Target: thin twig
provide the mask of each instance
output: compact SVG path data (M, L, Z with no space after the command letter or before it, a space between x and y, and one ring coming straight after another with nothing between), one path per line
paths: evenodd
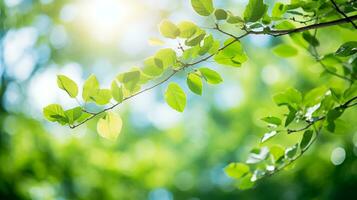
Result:
M357 29L357 25L353 22L354 21L350 19L338 6L334 0L330 0L335 8L337 12L344 16L345 18L346 19L353 25L355 29Z

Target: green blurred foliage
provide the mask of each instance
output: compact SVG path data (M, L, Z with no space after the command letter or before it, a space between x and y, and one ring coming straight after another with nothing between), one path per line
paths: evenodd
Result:
M51 56L45 61L36 63L32 73L26 80L17 80L16 76L5 73L8 68L4 61L3 45L1 45L0 135L0 199L147 199L152 200L195 199L352 199L356 196L357 174L357 142L356 107L346 111L337 124L335 133L324 132L314 146L288 170L261 181L253 189L242 191L236 189L234 181L227 176L223 170L228 163L246 159L251 147L257 146L266 129L264 123L260 119L269 115L275 116L286 112L286 108L275 107L271 96L285 89L289 86L297 88L304 93L319 85L342 87L346 84L339 79L329 76L320 77L321 67L303 49L299 49L297 57L282 59L275 56L271 49L282 41L292 44L289 37L275 38L259 36L242 40L249 59L240 69L224 68L216 68L224 78L224 83L217 87L203 86L207 91L201 97L191 93L188 97L190 103L180 122L168 128L160 128L149 122L124 107L121 111L123 120L126 124L116 142L108 141L97 136L95 124L91 122L79 129L71 130L47 123L43 119L26 112L27 108L33 106L30 99L14 105L8 103L10 86L16 84L24 88L19 99L28 99L27 85L36 74L42 73L44 69L56 68L49 64L55 62L59 66L73 60L85 66L93 63L94 59L104 55L114 63L135 59L124 53L125 49L116 49L113 44L100 46L73 24L65 24L72 42L59 49L52 46L48 33L38 37L35 47L45 44L51 47ZM1 38L11 31L34 25L38 16L45 14L56 24L61 24L58 14L60 10L68 1L54 1L48 4L43 4L47 1L23 0L18 6L10 7L1 2ZM324 53L336 51L340 44L354 39L356 34L352 30L330 27L319 31L319 38L323 43L318 50ZM267 145L283 144L289 147L302 137L301 133L294 135L279 135L268 141ZM339 165L334 165L331 161L331 154L336 147L342 147L346 153L346 159ZM168 8L160 11L160 17L166 17L174 8ZM162 103L163 88L157 89L158 102ZM82 67L84 77L91 73L92 67ZM219 6L228 6L237 5L227 1ZM184 13L193 12L180 5ZM146 57L145 51L136 57ZM113 67L109 70L119 70Z

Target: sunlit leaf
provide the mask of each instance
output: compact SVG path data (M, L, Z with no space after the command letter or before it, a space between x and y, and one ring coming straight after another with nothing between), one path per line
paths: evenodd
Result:
M57 75L57 83L58 87L66 91L69 96L73 98L75 98L78 94L78 87L76 83L71 79L64 75Z
M269 132L264 134L261 140L261 144L262 143L268 140L273 137L277 134L277 131L271 131Z
M238 179L250 172L249 166L243 163L230 163L229 165L224 168L225 173L230 177Z
M191 4L194 10L200 15L205 16L209 16L214 10L213 4L212 0L191 0Z
M116 140L118 136L121 131L122 127L122 121L121 117L117 114L112 112L107 112L106 115L97 122L97 130L100 136L110 140Z
M80 118L83 112L82 113L82 108L80 107L76 107L65 111L65 115L68 120L69 125L70 124L73 124L76 120Z
M112 96L114 99L115 100L119 103L121 103L123 100L124 96L122 87L119 87L116 81L114 80L111 85L111 90Z
M199 70L204 78L207 82L207 83L212 84L218 84L222 82L223 80L219 74L215 71L211 69L207 68L199 68Z
M247 22L253 22L257 21L263 17L268 8L266 4L264 4L263 0L249 0L249 2L245 9L244 14L244 20Z
M200 76L195 73L190 73L189 75L188 73L187 79L186 81L189 88L193 93L200 95L202 94L202 80Z
M98 89L97 92L90 97L96 104L101 105L105 105L109 103L112 97L111 90L107 89Z
M189 38L195 34L198 29L198 27L193 22L187 21L183 21L178 24L179 31L180 29L180 33L179 37L184 38Z
M186 105L186 95L179 85L175 83L170 83L167 88L165 94L165 99L168 105L172 108L179 112L183 112Z
M64 124L68 123L68 120L61 105L56 104L52 104L47 106L43 109L43 111L44 117L48 120L52 122L58 122L63 125Z
M174 39L180 35L180 31L178 27L175 24L168 20L165 20L161 22L159 26L160 32L163 36L169 38Z
M96 94L98 89L100 88L99 83L95 75L91 75L84 83L83 88L82 97L85 102L92 100L90 98L91 96Z

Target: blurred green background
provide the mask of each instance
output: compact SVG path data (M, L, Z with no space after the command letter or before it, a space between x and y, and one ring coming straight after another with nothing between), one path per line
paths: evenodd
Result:
M345 83L332 77L319 75L322 70L304 50L300 49L298 57L283 60L271 54L271 47L284 41L290 43L289 37L273 38L266 36L255 36L244 39L243 44L250 59L241 69L218 66L211 61L204 63L222 73L224 84L214 87L205 84L202 98L190 93L185 84L183 73L174 80L183 86L188 94L188 107L182 115L167 107L163 99L165 85L135 98L116 110L121 113L124 123L124 129L116 142L108 141L98 136L94 121L74 130L47 122L42 118L42 108L48 104L58 102L68 108L77 104L56 87L56 74L62 73L81 83L92 73L98 76L102 85L107 87L116 74L136 65L140 66L142 60L161 47L148 45L148 39L159 36L157 25L163 19L168 18L173 21L191 20L205 27L212 27L215 21L196 16L187 1L151 0L2 0L0 18L0 154L0 199L138 199L161 200L247 199L357 199L357 109L353 108L345 112L334 134L324 131L318 141L293 167L274 176L261 181L252 190L240 191L235 188L234 181L224 174L223 169L228 163L245 159L250 149L260 144L259 140L266 129L260 119L264 116L282 114L282 108L275 107L270 96L291 86L305 92L320 85L343 87ZM342 42L356 39L356 33L344 28L326 28L318 32L318 38L323 42L319 49L320 53L334 52ZM228 8L237 14L241 13L247 1L215 1L216 7ZM280 144L284 146L292 145L301 135L282 135L263 145ZM178 42L168 40L164 47L176 47Z

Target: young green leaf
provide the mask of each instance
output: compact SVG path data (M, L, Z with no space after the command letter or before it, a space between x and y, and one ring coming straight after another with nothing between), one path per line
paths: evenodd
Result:
M224 168L225 173L230 177L238 179L242 177L248 173L250 172L249 166L243 163L230 163L229 165Z
M198 28L193 22L187 21L183 21L178 24L179 31L180 29L180 33L179 37L184 38L189 38L195 34Z
M285 44L281 44L276 46L273 48L273 54L274 52L277 56L284 57L291 57L297 55L298 52L297 49L292 46Z
M172 66L176 63L177 58L176 53L175 51L169 48L164 48L166 49L160 49L155 55L155 59L161 60L163 69L165 69Z
M183 112L186 105L186 95L179 85L175 83L170 83L167 88L166 92L165 93L165 99L168 105L172 108L179 112Z
M197 30L194 35L189 38L185 41L185 45L190 46L194 46L199 45L201 41L202 41L206 34L206 32L205 31L201 29L197 29Z
M191 4L194 10L200 15L205 16L209 16L214 10L213 4L212 0L191 0Z
M285 105L293 107L295 109L297 109L302 102L302 94L297 90L293 88L290 88L284 92L276 94L273 98L276 104L279 106Z
M285 151L283 147L276 145L272 146L270 149L270 153L272 157L273 162L275 163L281 158L284 156Z
M82 95L83 100L86 102L90 101L91 99L90 97L96 94L98 89L100 88L99 83L95 75L91 75L85 82L83 86L83 90Z
M266 6L268 5L264 4L263 0L249 0L249 2L245 9L244 14L244 20L247 22L255 22L262 18L266 12L268 7Z
M351 42L347 42L340 46L338 50L335 53L335 55L342 57L346 57L354 54L357 53L357 41L349 41Z
M96 104L101 105L105 105L109 103L112 97L111 90L107 89L98 89L97 92L90 97Z
M121 86L120 88L115 80L114 80L111 85L111 90L112 96L114 99L115 100L119 103L121 103L122 102L124 97L123 92L123 90Z
M298 147L298 144L293 145L295 146L290 147L285 150L285 157L289 158L290 159L294 158L295 154L296 155Z
M69 124L73 124L76 120L80 118L83 112L82 113L82 108L80 107L75 107L75 108L68 110L65 111L65 116L67 117L68 121Z
M219 52L214 56L214 60L218 63L224 65L236 67L240 67L242 63L244 63L247 59L240 42L239 41L235 41L235 39L231 38L224 42L224 46L225 45L231 44L230 45L226 47L226 48Z
M134 91L138 84L140 80L141 72L138 70L134 70L132 71L126 72L118 75L117 78L118 81L124 84L124 87L129 91Z
M202 80L200 76L194 73L189 73L187 77L187 81L186 81L189 88L192 92L198 95L201 95L202 93Z
M313 135L313 131L312 130L308 130L304 132L303 137L300 143L300 149L303 150L307 147L311 140Z
M52 104L47 106L43 109L43 111L44 117L48 120L52 122L58 122L63 125L69 122L68 121L68 120L61 105L57 104Z
M222 82L223 81L220 75L215 71L211 69L207 68L200 68L197 70L199 70L204 78L207 82L207 83L212 84L218 84Z
M214 13L215 16L217 20L223 20L227 19L227 15L228 16L226 11L222 9L216 9Z
M57 83L58 87L66 91L69 96L73 98L75 98L78 94L78 87L76 83L72 80L66 76L64 75L57 75Z
M175 24L168 20L165 20L161 22L159 26L160 32L162 35L163 36L169 38L174 39L180 35L180 31L178 27Z
M150 57L144 60L144 66L142 70L144 74L148 75L153 77L161 75L163 72L163 65L162 61L154 57Z
M281 125L281 119L277 118L278 117L268 116L270 117L266 117L262 118L262 120L270 124L273 124L277 126Z
M264 134L261 140L261 143L263 143L268 140L275 136L277 133L277 131L271 131L269 132Z
M252 188L254 186L254 182L252 180L252 175L253 174L249 173L243 177L239 182L237 186L240 190L246 190Z
M122 127L122 121L121 117L117 114L112 112L107 112L106 115L97 122L97 130L100 136L110 140L116 140L118 136L121 131Z

